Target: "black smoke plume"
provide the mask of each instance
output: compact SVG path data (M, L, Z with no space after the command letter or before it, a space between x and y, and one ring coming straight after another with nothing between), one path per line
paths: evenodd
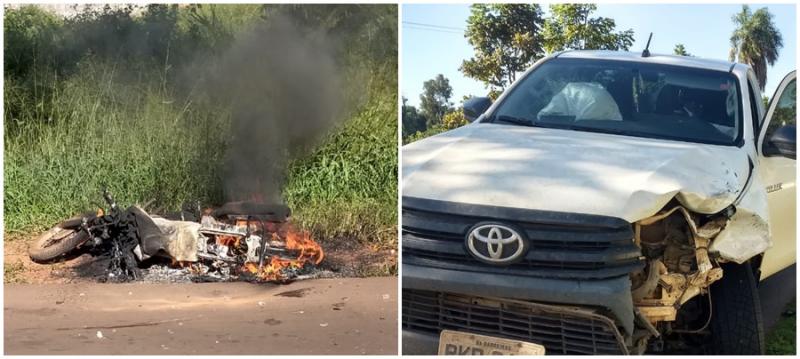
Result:
M204 71L210 71L203 87L212 100L230 106L232 117L230 141L226 149L223 172L225 196L228 201L247 201L282 202L280 191L285 181L286 169L289 159L318 142L341 118L343 98L340 73L335 56L335 42L322 31L297 28L289 19L275 17L236 38L233 44Z

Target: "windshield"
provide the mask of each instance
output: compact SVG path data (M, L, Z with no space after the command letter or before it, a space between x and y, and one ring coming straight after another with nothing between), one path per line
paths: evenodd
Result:
M522 80L505 98L487 120L492 123L549 127L716 144L731 145L738 143L741 131L741 106L736 77L732 73L668 65L648 64L636 62L580 59L554 59L543 63Z

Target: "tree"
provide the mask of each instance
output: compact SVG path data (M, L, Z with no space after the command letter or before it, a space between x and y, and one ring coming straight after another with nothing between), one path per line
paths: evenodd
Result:
M17 9L6 8L4 23L4 71L6 76L13 75L22 77L28 73L34 66L48 64L57 60L58 48L61 44L63 36L60 32L63 21L53 13L43 9L36 5L24 5Z
M742 10L731 18L736 27L730 39L731 47L729 54L729 60L748 64L753 70L763 92L767 77L767 65L774 65L779 55L779 51L783 46L782 37L772 20L773 15L764 7L752 13L747 5L743 5Z
M537 60L543 56L541 30L543 23L542 11L538 4L473 4L471 8L471 14L468 19L465 36L474 49L475 55L461 64L460 71L467 76L483 82L493 92L501 91L516 79L517 73L524 71Z
M679 43L680 44L676 44L673 50L674 54L677 55L684 56L688 56L690 57L694 55L692 55L686 51L685 47L684 45Z
M418 132L423 132L427 130L426 122L426 118L418 112L416 107L407 104L407 98L403 97L402 100L402 135L404 139Z
M423 92L420 96L420 109L422 113L427 119L428 128L432 125L440 123L444 115L451 109L452 105L449 101L452 94L452 88L449 83L449 80L439 73L435 78L424 82L423 85Z
M619 32L614 32L616 26L614 19L602 17L593 18L589 16L598 8L595 4L555 4L550 6L551 16L546 20L543 33L545 50L550 53L567 49L610 50L628 50L633 43L634 33L632 29Z

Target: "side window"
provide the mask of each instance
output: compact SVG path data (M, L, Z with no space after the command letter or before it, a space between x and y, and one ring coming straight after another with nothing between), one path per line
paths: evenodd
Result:
M796 78L788 84L779 99L771 99L771 101L778 101L765 134L765 138L769 139L773 132L778 128L787 125L792 125L796 124L797 117L796 108Z

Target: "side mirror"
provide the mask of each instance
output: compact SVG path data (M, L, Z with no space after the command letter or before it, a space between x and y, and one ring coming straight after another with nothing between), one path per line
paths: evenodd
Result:
M469 122L473 122L481 115L491 106L492 102L489 98L483 97L474 97L467 100L463 103L463 113L465 117Z
M773 132L770 137L765 140L763 151L764 155L771 156L781 156L793 159L796 159L796 125L792 124L780 127Z

